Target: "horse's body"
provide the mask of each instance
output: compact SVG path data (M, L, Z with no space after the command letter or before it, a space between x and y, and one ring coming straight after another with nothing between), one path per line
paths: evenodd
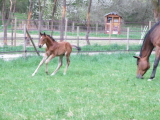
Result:
M34 76L40 67L45 61L46 65L46 72L48 75L48 64L50 60L57 56L59 56L59 62L58 66L55 71L50 75L52 75L56 74L56 73L62 65L62 60L64 55L66 58L67 64L65 70L64 69L64 74L66 74L66 72L70 63L70 55L72 51L72 47L75 47L79 52L80 48L79 47L71 45L69 42L58 42L53 39L53 38L48 35L40 33L41 36L39 44L40 49L45 43L47 47L46 50L46 52L42 60L39 64L37 68L32 75L33 76Z
M153 49L154 49L154 47L156 48L155 59L153 67L153 70L149 80L152 80L155 76L156 71L160 58L160 21L157 23L149 30L144 39L143 44L141 48L140 54L139 56L135 56L133 57L137 58L137 78L143 78L143 76L150 67L149 60L149 58Z

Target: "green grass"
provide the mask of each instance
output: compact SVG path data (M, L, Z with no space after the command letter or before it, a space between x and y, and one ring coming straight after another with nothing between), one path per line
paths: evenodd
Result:
M71 63L66 76L63 75L63 71L65 67L65 63L55 76L46 75L44 71L45 71L45 64L40 68L37 74L33 78L31 75L36 68L42 57L27 57L26 59L20 58L16 60L8 61L0 60L0 66L1 70L0 75L1 76L0 81L0 119L5 120L18 120L25 119L36 120L34 119L43 120L63 120L61 119L70 120L134 120L156 120L160 119L159 113L160 113L160 79L160 70L159 67L157 71L156 78L151 82L147 81L151 73L151 69L147 72L144 79L136 79L135 75L136 71L136 60L131 56L135 55L133 54L118 53L109 55L105 54L93 55L94 56L84 55L71 55ZM57 66L57 57L49 63L49 73L51 74ZM154 56L151 56L151 62L153 63Z
M23 52L24 51L24 47L22 46L10 46L4 45L6 46L0 47L0 52ZM31 47L26 47L26 51L29 51L27 52L31 51L35 51L34 47L33 46ZM40 51L44 52L45 50L46 49L41 49L37 47L35 48L39 51Z
M115 51L126 50L126 45L111 44L107 45L101 45L95 44L93 45L89 45L83 46L81 47L81 51ZM0 47L0 52L6 52L19 51L23 52L24 50L23 46L2 46L4 47ZM130 46L129 50L135 50L139 51L141 47L141 45L133 45L131 46ZM26 50L29 51L34 51L36 50L32 47L27 47ZM37 47L37 50L40 51L45 51L45 49L42 49ZM73 51L78 51L75 49L73 49Z
M115 51L126 50L126 45L122 44L116 44L102 45L95 44L93 45L88 45L81 47L82 50L80 51ZM141 47L141 45L131 45L129 48L129 50L135 50L139 51Z
M28 15L25 13L16 13L14 14L17 19L20 19L25 20L26 19L27 20Z

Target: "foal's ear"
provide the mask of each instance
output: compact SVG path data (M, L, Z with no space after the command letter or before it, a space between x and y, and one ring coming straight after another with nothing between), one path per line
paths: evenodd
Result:
M140 57L138 56L132 56L135 58L140 59Z
M42 36L43 35L40 31L40 35Z
M45 32L44 31L44 36L46 36Z

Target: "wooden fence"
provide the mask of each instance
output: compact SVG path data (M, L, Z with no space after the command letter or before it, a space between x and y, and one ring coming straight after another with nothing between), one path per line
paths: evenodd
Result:
M139 23L122 23L121 30L121 34L105 34L104 31L104 23L92 22L91 21L91 26L90 35L89 39L91 43L91 45L97 44L101 45L112 44L123 44L127 45L125 50L129 51L130 49L130 45L134 44L138 45L142 43L144 35L151 27L154 23L153 22ZM21 20L13 19L10 25L9 27L8 25L7 44L10 46L29 45L29 46L33 44L29 43L32 38L36 46L38 43L39 37L39 33L40 31L45 32L52 35L56 40L60 40L60 21L54 21L54 25L52 27L51 25L51 21L49 20L37 21L39 20L33 20L29 21L25 20ZM64 32L65 32L64 36L65 40L71 42L71 44L75 44L79 46L83 46L87 45L85 37L86 33L86 27L85 23L81 22L69 21L67 19ZM1 26L0 29L0 46L3 46L3 26ZM26 34L25 29L28 29L28 35ZM26 25L29 23L28 27Z

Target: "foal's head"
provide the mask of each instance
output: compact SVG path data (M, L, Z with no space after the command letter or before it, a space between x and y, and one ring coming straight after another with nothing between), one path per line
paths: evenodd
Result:
M134 56L132 57L137 58L137 78L139 78L143 79L143 76L150 67L150 65L148 61L148 60L145 59L138 56Z
M39 48L41 48L47 41L47 36L44 32L44 34L40 33L41 38L40 36L39 46L38 44Z

